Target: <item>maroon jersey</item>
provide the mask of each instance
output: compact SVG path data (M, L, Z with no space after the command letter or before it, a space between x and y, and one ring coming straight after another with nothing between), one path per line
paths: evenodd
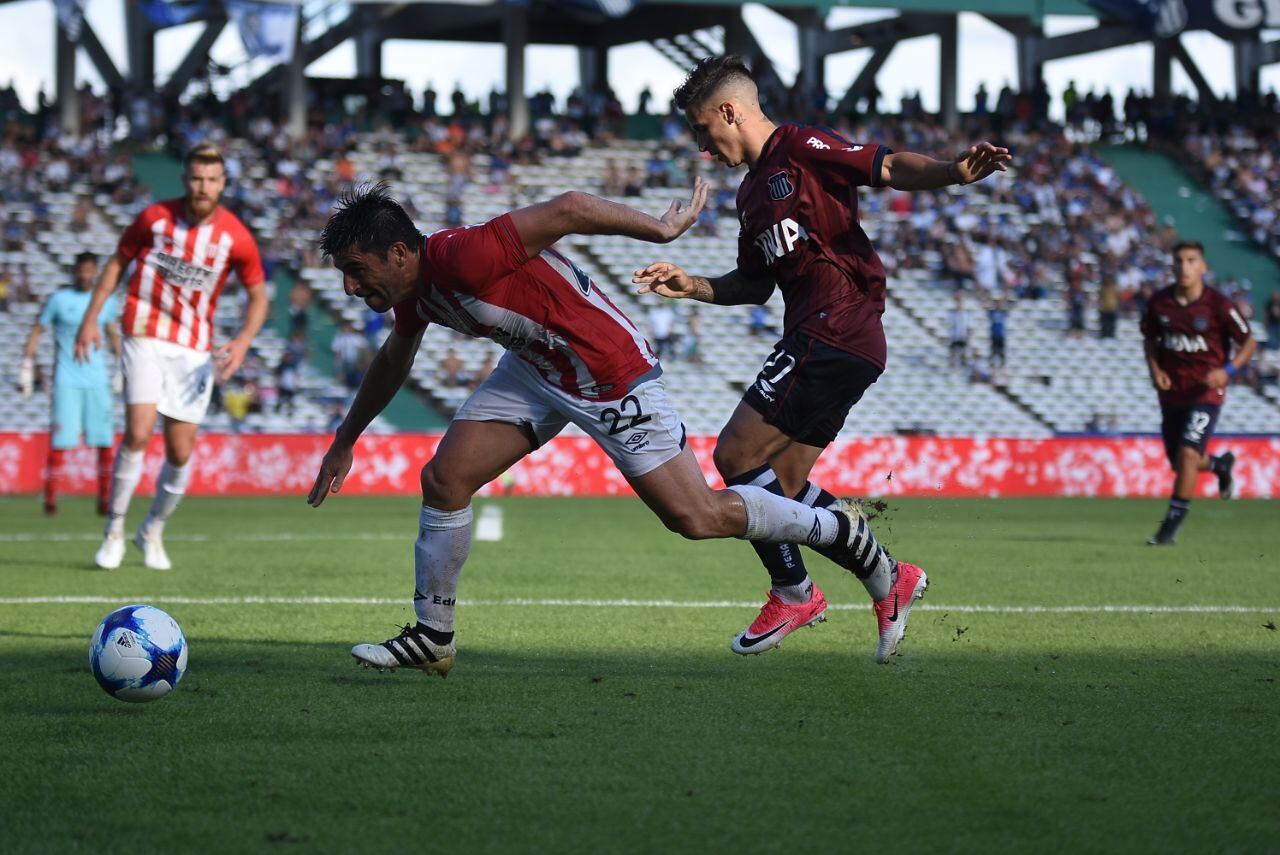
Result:
M490 338L535 368L548 383L576 397L594 400L618 400L641 379L661 372L657 360L641 333L584 272L558 251L549 248L530 259L508 214L504 214L482 225L440 231L423 238L423 294L394 305L395 331L411 338L433 321L468 336Z
M1172 387L1159 393L1160 404L1180 406L1200 403L1221 404L1225 399L1225 389L1210 389L1204 382L1210 370L1223 367L1231 357L1232 343L1239 345L1250 336L1249 326L1228 298L1213 288L1206 287L1198 299L1184 307L1175 297L1175 287L1171 286L1158 291L1150 300L1141 322L1142 333L1153 348L1157 364L1170 376Z
M757 164L742 181L736 200L741 227L738 246L738 269L751 279L773 278L785 300L784 333L798 331L871 362L883 370L887 357L881 317L884 311L885 277L883 265L858 221L858 186L879 186L882 159L891 150L876 144L855 145L827 128L782 124L768 137Z

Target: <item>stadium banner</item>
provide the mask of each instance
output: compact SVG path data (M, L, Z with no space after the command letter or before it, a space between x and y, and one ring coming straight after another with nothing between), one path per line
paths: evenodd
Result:
M866 496L996 497L1001 496L1168 497L1172 478L1158 437L998 439L905 437L875 437L837 441L820 457L812 479L838 494ZM189 495L306 495L331 438L327 435L259 435L205 434L198 440ZM518 464L503 478L485 487L483 494L533 496L629 496L631 491L608 457L585 435L561 435ZM412 495L419 491L419 469L430 459L441 437L434 434L369 435L360 440L343 494ZM1280 437L1216 440L1214 449L1235 451L1237 494L1243 498L1280 498ZM46 433L0 433L0 494L35 493L41 489L49 439ZM64 492L89 495L93 492L96 462L92 449L83 448L68 452L64 466ZM163 439L157 434L149 448L139 495L150 495L163 458ZM714 436L688 438L710 483L720 486L711 461ZM1206 474L1197 485L1200 496L1216 496L1216 480Z
M273 63L289 63L292 59L296 40L298 21L298 2L264 2L260 0L222 0L229 19L235 24L246 52L251 59L265 59Z
M1161 38L1174 37L1185 31L1208 30L1225 39L1232 40L1258 39L1263 28L1280 28L1280 4L1272 0L1084 0L1087 4L1100 12L1105 20L1118 21Z

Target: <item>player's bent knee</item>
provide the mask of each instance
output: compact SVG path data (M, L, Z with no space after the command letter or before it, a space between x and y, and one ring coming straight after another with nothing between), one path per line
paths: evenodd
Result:
M465 507L478 488L466 483L455 477L451 477L446 468L437 466L434 459L423 467L421 475L421 483L423 502L433 507L445 509L459 509Z
M690 508L663 515L663 521L668 529L687 539L698 540L726 537L724 524L712 506L696 508Z
M738 449L726 443L718 442L713 451L713 461L718 473L724 479L733 478L753 468L756 464Z

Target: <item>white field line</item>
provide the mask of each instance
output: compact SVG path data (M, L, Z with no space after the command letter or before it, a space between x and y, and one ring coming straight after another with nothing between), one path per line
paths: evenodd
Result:
M0 605L98 604L144 603L197 605L408 605L409 598L295 596L194 597L162 596L64 596L0 597ZM1012 614L1071 614L1075 613L1172 614L1248 614L1278 612L1280 608L1272 606L1204 605L1169 606L1147 605L1112 605L1102 606L1080 605L1045 606L953 605L921 603L915 610L931 612ZM498 599L459 600L459 605L473 607L551 607L618 608L754 609L760 605L755 601L688 601L621 599L543 599L514 598ZM864 604L830 604L829 609L841 611L860 611L869 608Z
M412 541L416 536L416 530L409 529L403 532L370 533L366 532L337 533L320 530L305 533L293 532L254 533L220 536L189 534L165 535L165 542L279 542L302 541ZM100 542L103 535L90 532L70 533L12 533L0 534L0 542Z

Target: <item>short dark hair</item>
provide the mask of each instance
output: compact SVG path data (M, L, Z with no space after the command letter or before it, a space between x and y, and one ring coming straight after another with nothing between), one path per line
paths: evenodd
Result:
M754 84L754 77L743 58L736 55L727 55L720 57L713 56L702 58L688 75L683 83L674 90L674 98L677 108L683 111L700 105L713 95L720 86L727 81L735 79L744 79Z
M1205 252L1203 244L1199 241L1182 239L1173 246L1172 254L1175 258L1179 252L1185 249L1190 249L1196 251L1204 258Z
M403 208L391 196L387 182L353 185L344 191L335 202L333 210L319 237L319 247L326 258L333 258L353 250L373 252L385 260L389 247L398 242L405 242L413 251L417 251L421 234Z
M74 259L73 265L73 269L83 263L92 263L97 265L99 260L97 255L94 253L89 251L85 251L77 254Z

